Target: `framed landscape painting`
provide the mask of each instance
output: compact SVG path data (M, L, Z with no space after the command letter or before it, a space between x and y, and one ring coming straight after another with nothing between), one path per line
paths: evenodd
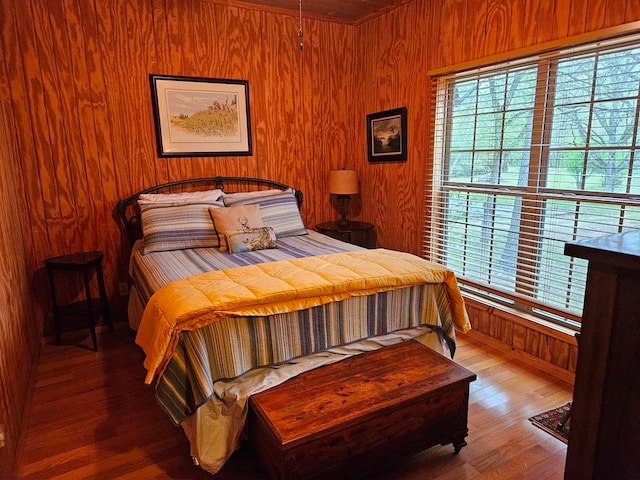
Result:
M248 86L248 81L192 77L155 75L149 75L155 124L158 156L163 157L239 156L252 154Z
M369 162L382 162L407 161L407 111L405 106L400 108L383 111L367 115L367 126L368 158Z

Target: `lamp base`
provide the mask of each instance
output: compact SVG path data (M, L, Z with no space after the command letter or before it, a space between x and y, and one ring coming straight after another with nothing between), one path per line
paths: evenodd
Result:
M348 227L350 224L350 219L349 221L346 217L342 217L336 222L338 226L343 227Z
M348 204L350 200L350 195L338 195L338 202L340 210L341 218L337 222L338 226L343 227L349 226L350 222L347 218Z

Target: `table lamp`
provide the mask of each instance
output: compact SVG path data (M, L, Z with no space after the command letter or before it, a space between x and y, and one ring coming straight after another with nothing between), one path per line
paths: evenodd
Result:
M359 193L358 176L356 170L339 169L341 170L330 170L329 181L329 193L337 196L341 217L337 222L339 226L343 227L349 225L349 220L347 219L348 205L350 201L350 195L354 195Z

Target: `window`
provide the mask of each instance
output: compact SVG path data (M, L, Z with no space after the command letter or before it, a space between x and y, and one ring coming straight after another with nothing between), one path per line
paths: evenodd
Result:
M640 228L640 39L633 39L611 41L436 78L434 158L434 172L428 179L429 189L433 193L425 251L428 257L454 270L463 287L575 328L579 326L586 279L586 261L564 256L565 242Z

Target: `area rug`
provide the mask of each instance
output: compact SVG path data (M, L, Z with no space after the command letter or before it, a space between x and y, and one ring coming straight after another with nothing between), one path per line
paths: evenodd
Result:
M571 402L564 405L544 412L534 416L529 419L534 425L544 430L565 443L568 443L570 420L566 422L564 426L560 429L558 428L558 424L564 417L571 408Z

